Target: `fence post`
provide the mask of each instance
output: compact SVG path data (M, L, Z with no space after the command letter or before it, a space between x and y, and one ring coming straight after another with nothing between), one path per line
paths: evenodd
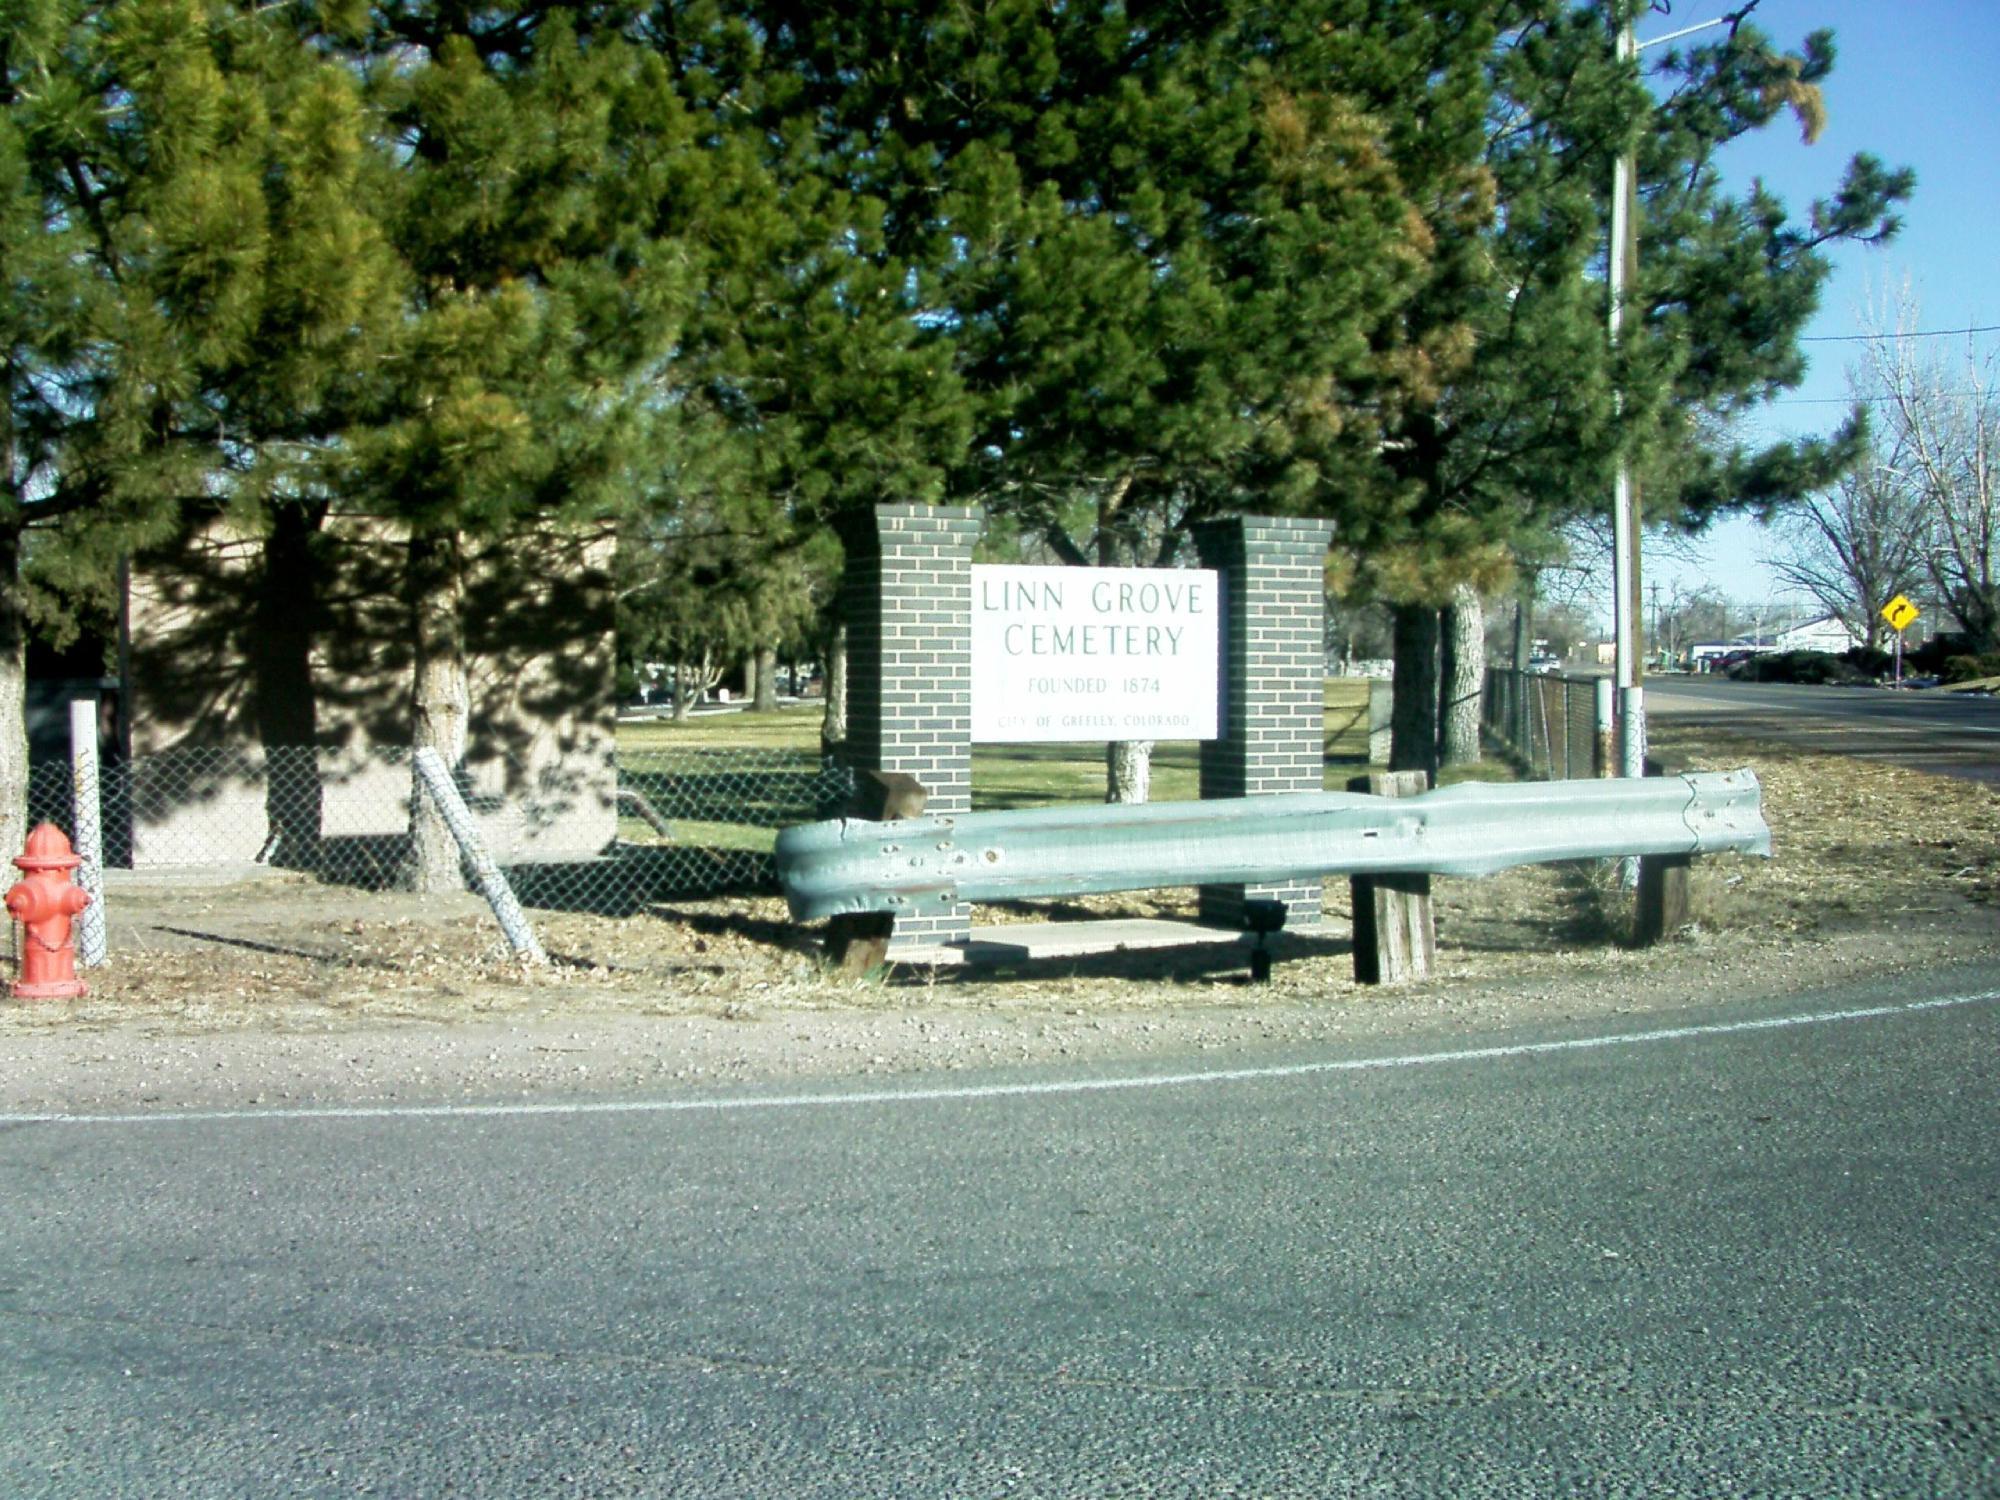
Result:
M78 916L76 932L77 961L83 968L103 965L108 949L102 871L102 845L98 743L98 700L93 696L70 699L69 726L71 749L74 851L83 861L76 872L76 883L90 894L91 902Z
M1390 759L1392 740L1393 684L1387 680L1371 678L1369 682L1368 715L1368 757L1371 764L1385 765Z
M1436 956L1430 875L1421 873L1349 878L1353 921L1353 959L1356 982L1364 984L1391 984L1428 978ZM1428 790L1428 776L1423 770L1376 772L1349 780L1348 790L1386 797L1416 795Z
M1616 739L1613 705L1613 684L1609 678L1598 678L1595 684L1595 738L1594 775L1598 778L1606 778L1617 774L1615 753Z
M415 750L414 765L421 784L431 796L466 861L471 864L478 887L487 900L515 956L542 965L548 961L505 876L488 851L442 757L435 748L426 746Z
M1515 743L1528 768L1529 774L1533 775L1533 749L1534 709L1538 694L1518 669L1508 668L1506 673L1512 680Z
M1514 720L1511 695L1515 687L1506 672L1498 667L1488 667L1485 673L1481 717L1482 732L1511 749L1518 748L1511 737Z
M1562 779L1570 779L1573 774L1573 743L1574 739L1573 722L1574 715L1572 702L1573 684L1566 676L1560 679L1562 697L1562 711L1561 715L1563 751ZM1553 779L1554 772L1552 763L1551 774Z
M1548 723L1548 691L1551 686L1563 686L1558 682L1551 683L1549 678L1538 676L1528 691L1534 698L1534 722L1528 726L1528 773L1541 775L1544 780L1556 780L1556 735ZM1542 735L1542 760L1537 763L1534 754L1534 735L1537 729Z

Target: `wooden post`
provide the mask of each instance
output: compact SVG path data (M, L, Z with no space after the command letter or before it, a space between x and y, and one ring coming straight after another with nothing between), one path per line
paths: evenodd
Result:
M895 918L888 912L864 912L838 915L828 920L824 936L825 951L838 973L863 975L885 964ZM907 774L864 769L856 771L856 784L848 815L865 821L893 821L917 816L924 811L929 793L916 778Z
M1365 984L1392 984L1428 978L1435 961L1435 937L1428 873L1350 877L1353 924L1353 958L1356 981ZM1428 789L1428 775L1422 770L1375 772L1350 780L1347 790L1387 797L1416 795Z
M1690 876L1693 856L1689 854L1644 855L1639 858L1633 942L1636 947L1651 946L1687 926L1690 919ZM1649 756L1644 764L1647 776L1679 774L1679 768Z
M1635 946L1649 946L1677 932L1688 924L1690 917L1689 884L1692 856L1687 854L1643 855L1639 860L1634 936Z

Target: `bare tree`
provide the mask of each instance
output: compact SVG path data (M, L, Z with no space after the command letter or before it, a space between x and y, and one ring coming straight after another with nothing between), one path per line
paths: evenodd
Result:
M1727 641L1749 630L1758 623L1758 610L1730 601L1712 586L1704 585L1690 590L1677 584L1656 612L1657 637L1676 655L1700 643Z
M1929 535L1924 506L1897 473L1893 455L1886 461L1871 451L1860 467L1785 516L1776 526L1779 547L1766 555L1765 562L1778 577L1813 599L1861 640L1880 646L1890 629L1879 611L1893 598L1916 587L1924 574Z
M1894 331L1881 332L1868 347L1867 368L1878 393L1878 412L1895 458L1886 470L1921 513L1927 532L1925 565L1938 592L1966 634L1969 648L1980 653L2000 649L2000 496L1995 493L1995 470L2000 458L2000 395L1995 386L1995 352L1980 353L1970 338L1961 358L1946 358L1923 346L1912 330L1917 326L1916 303L1906 290L1898 302Z

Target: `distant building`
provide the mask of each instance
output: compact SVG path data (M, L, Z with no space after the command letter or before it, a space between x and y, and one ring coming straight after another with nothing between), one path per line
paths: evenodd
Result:
M1861 644L1854 634L1834 616L1824 616L1769 634L1747 633L1726 641L1698 642L1688 648L1689 667L1697 671L1707 670L1711 664L1725 657L1739 658L1746 655L1800 651L1811 651L1840 654Z
M1854 648L1862 642L1836 617L1828 615L1812 620L1775 634L1768 649L1778 651L1817 651L1839 654Z

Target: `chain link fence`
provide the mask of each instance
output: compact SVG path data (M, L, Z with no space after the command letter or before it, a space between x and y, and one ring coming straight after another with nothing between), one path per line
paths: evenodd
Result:
M853 772L838 762L806 750L690 746L622 751L595 765L535 768L505 755L469 761L456 777L487 849L528 908L628 916L655 901L776 891L772 848L778 828L838 814L853 793ZM253 751L189 747L100 766L97 804L105 868L138 877L240 876L261 868L302 872L330 885L383 891L406 884L411 864L412 763L406 749L360 754L292 746ZM75 838L78 812L70 764L50 761L32 770L29 793L30 822L51 821Z
M1605 774L1603 758L1608 749L1609 721L1600 723L1604 679L1493 668L1488 671L1483 705L1486 731L1520 757L1531 776L1553 780L1589 778Z

